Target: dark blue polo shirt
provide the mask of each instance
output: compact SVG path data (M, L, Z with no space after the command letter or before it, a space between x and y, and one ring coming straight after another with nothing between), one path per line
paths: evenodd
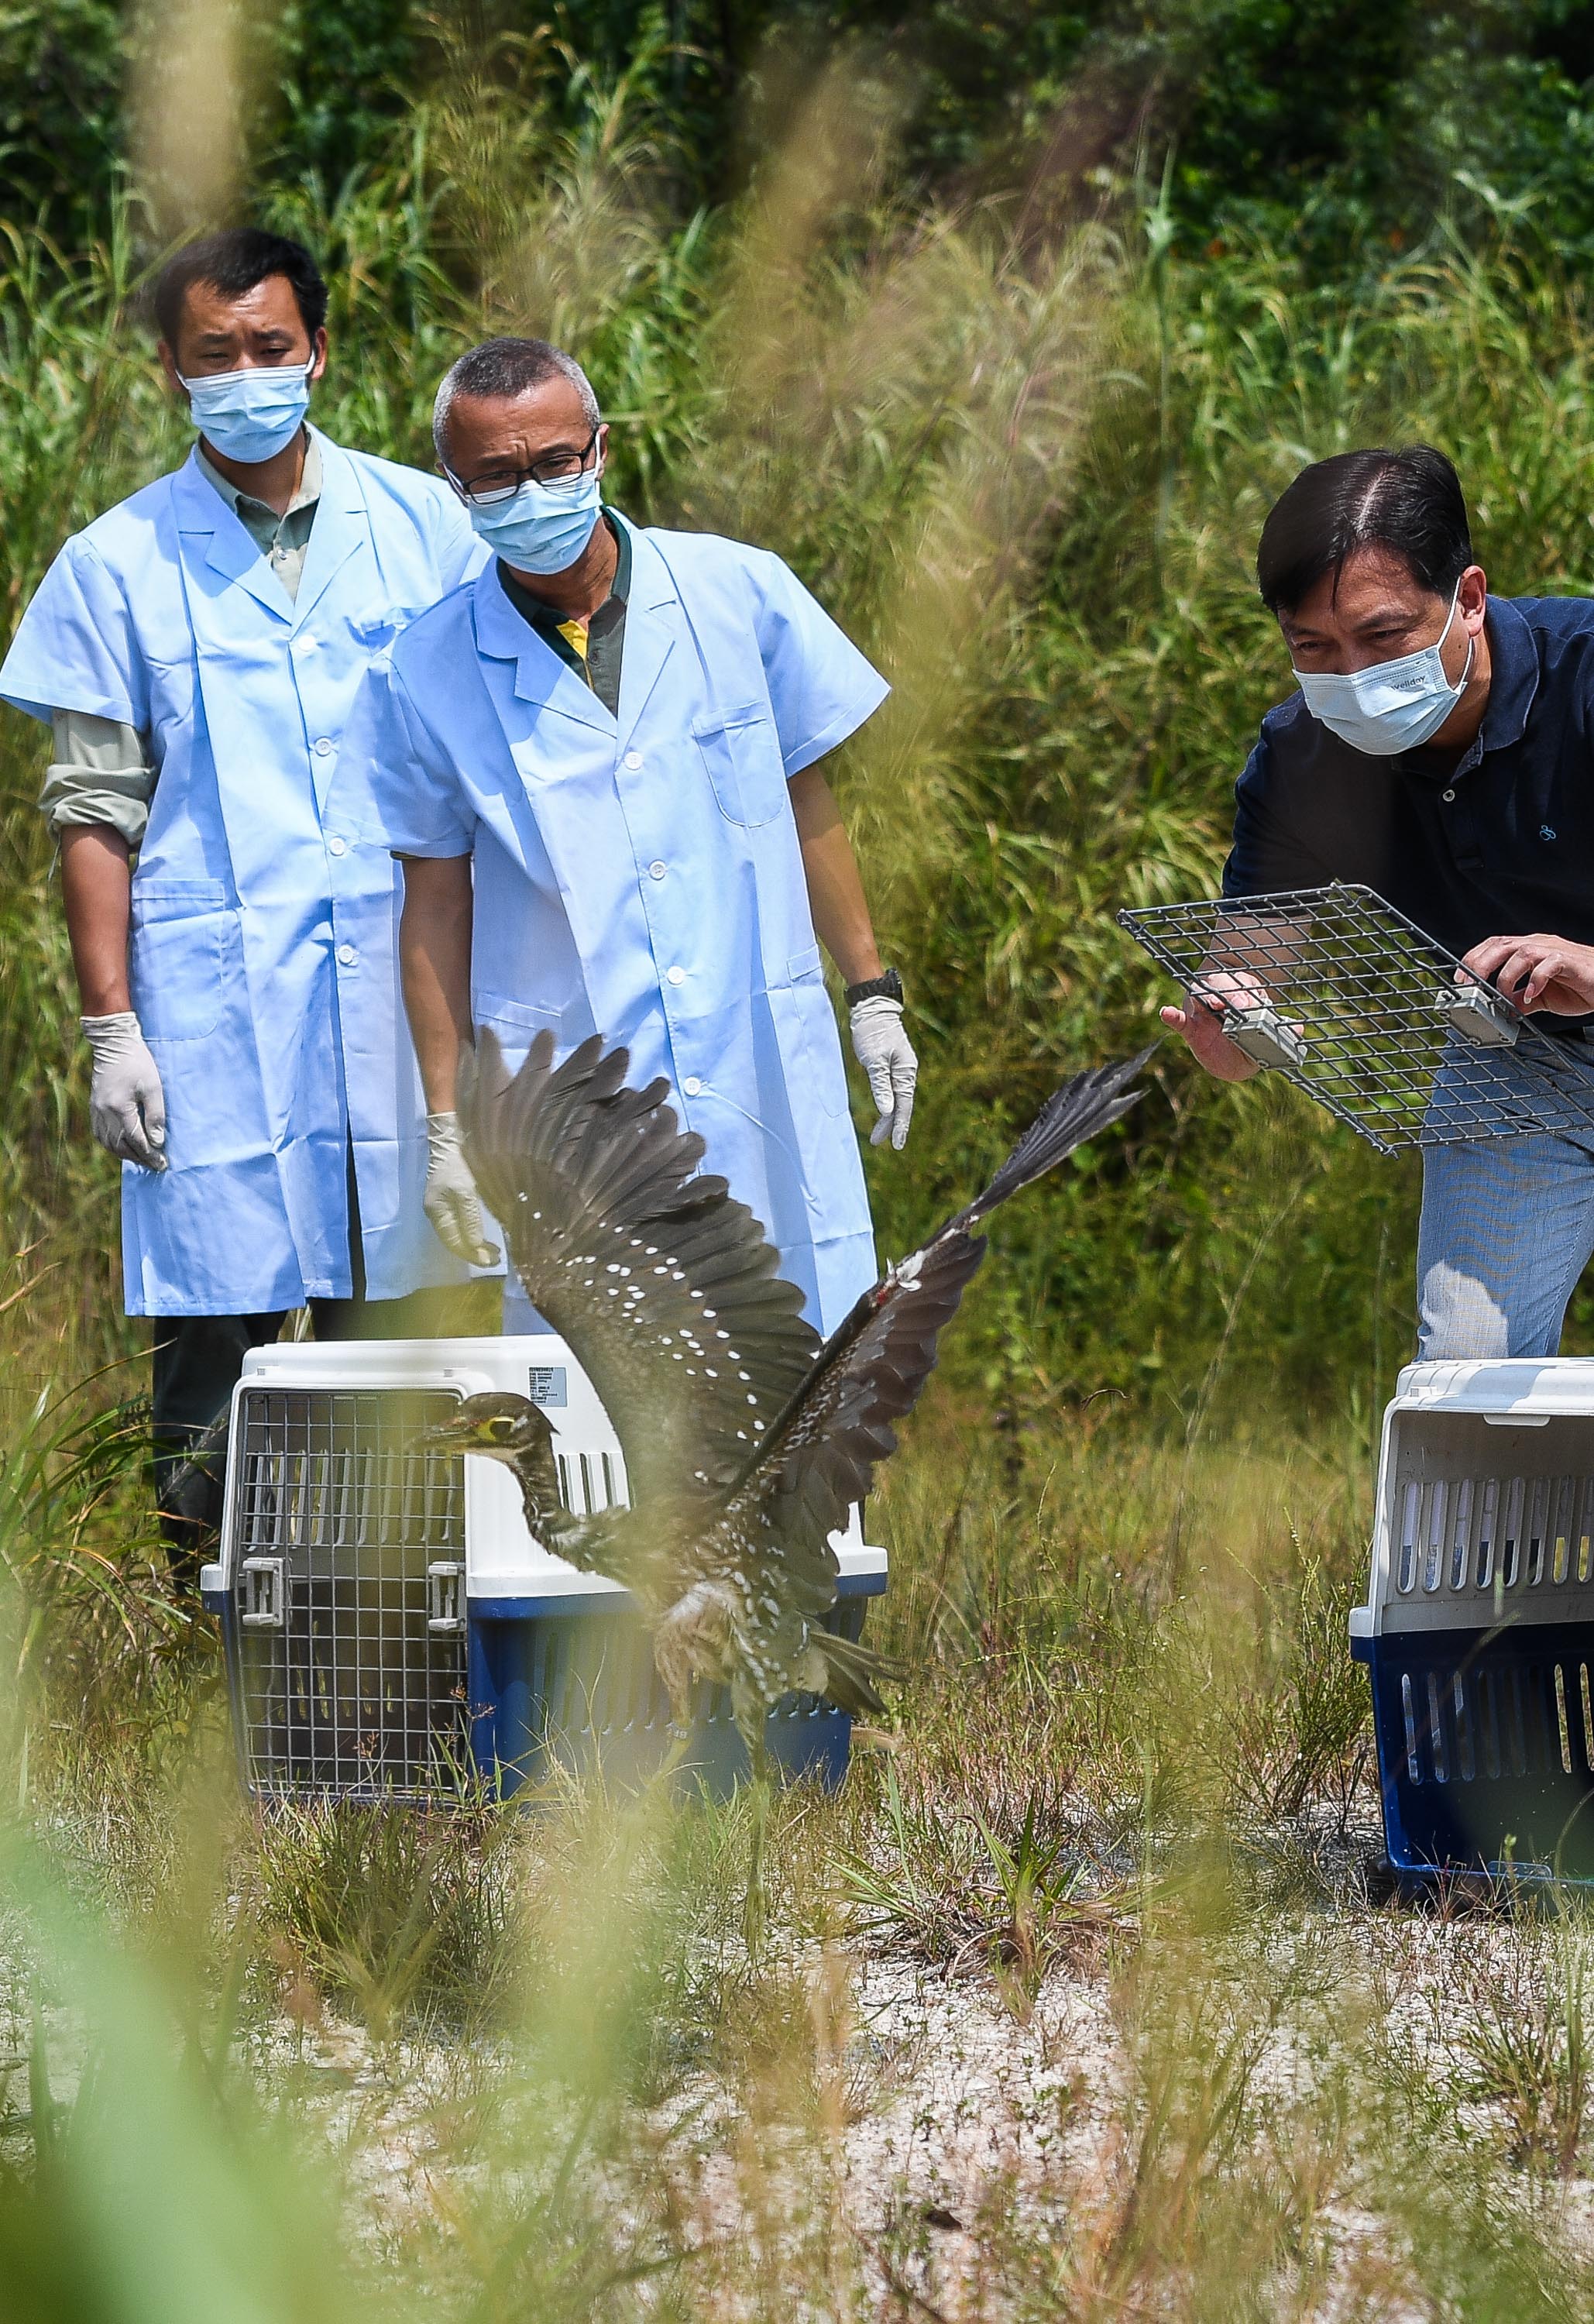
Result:
M1594 945L1594 599L1490 599L1486 619L1493 674L1481 731L1460 760L1424 749L1380 759L1356 752L1311 716L1299 692L1269 714L1238 785L1233 846L1223 873L1223 894L1235 897L1344 881L1368 885L1457 956L1488 936L1544 933Z

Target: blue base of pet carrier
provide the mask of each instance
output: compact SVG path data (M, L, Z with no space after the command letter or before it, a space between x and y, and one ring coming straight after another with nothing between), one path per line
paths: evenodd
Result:
M636 1615L577 1600L471 1600L468 1687L473 1757L504 1795L564 1769L601 1775L606 1784L625 1788L647 1781L679 1747L667 1696L656 1673L650 1636ZM788 1696L769 1712L765 1731L770 1757L785 1775L836 1788L848 1770L852 1727L851 1716L823 1697ZM703 1689L696 1725L676 1766L678 1785L723 1798L748 1776L748 1757L732 1715L728 1688ZM843 1576L827 1628L852 1640L861 1637L868 1598L885 1591L882 1573Z
M1352 1652L1370 1668L1377 1759L1388 1859L1401 1886L1417 1886L1453 1874L1594 1885L1594 1623L1388 1633L1353 1638Z
M613 1789L633 1788L655 1775L678 1747L646 1629L625 1602L561 1597L470 1600L462 1698L456 1719L433 1691L438 1747L429 1756L423 1733L389 1727L363 1706L345 1710L315 1675L315 1625L295 1624L286 1646L297 1667L292 1682L273 1689L270 1725L253 1711L235 1594L223 1589L205 1591L205 1602L221 1622L241 1774L246 1792L259 1799L318 1794L363 1799L450 1795L475 1772L505 1797L562 1769L599 1776ZM770 1758L785 1775L838 1787L850 1764L852 1718L825 1699L805 1694L788 1697L770 1711L766 1731ZM675 1765L681 1788L724 1798L748 1775L748 1755L731 1715L728 1689L704 1690L696 1727ZM884 1593L885 1573L844 1574L826 1627L852 1640L861 1636L868 1598Z

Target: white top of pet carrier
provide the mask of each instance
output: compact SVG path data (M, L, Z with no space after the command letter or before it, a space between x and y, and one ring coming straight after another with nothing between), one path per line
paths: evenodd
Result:
M440 1390L464 1397L496 1390L529 1395L542 1406L554 1428L563 1499L576 1511L591 1512L629 1499L621 1443L598 1397L566 1342L552 1334L426 1340L276 1342L249 1351L234 1398L220 1564L205 1569L205 1588L228 1588L241 1530L235 1522L245 1410L259 1391ZM623 1598L622 1585L579 1570L541 1547L527 1528L518 1484L508 1467L488 1457L465 1456L465 1587L473 1600ZM843 1580L881 1575L887 1571L885 1551L864 1544L857 1508L846 1532L832 1536Z
M1368 1603L1350 1613L1352 1637L1594 1621L1594 1360L1555 1358L1428 1362L1405 1367L1384 1418Z

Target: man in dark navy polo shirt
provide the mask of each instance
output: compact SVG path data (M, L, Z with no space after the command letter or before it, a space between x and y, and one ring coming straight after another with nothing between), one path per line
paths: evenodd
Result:
M1492 598L1472 554L1464 500L1452 464L1435 449L1418 447L1347 453L1304 470L1268 514L1258 554L1258 585L1287 645L1300 690L1268 715L1238 786L1233 847L1223 875L1224 894L1235 897L1344 881L1369 886L1560 1038L1585 1043L1594 1009L1594 602L1585 598ZM1427 1358L1554 1353L1569 1296L1594 1250L1594 1143L1544 1136L1426 1148L1419 1250L1419 1353ZM1239 1082L1258 1069L1222 1036L1214 1010L1191 998L1161 1012L1214 1076Z

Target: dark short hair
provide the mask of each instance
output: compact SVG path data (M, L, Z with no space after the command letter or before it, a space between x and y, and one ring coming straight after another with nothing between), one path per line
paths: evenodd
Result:
M1346 452L1310 466L1297 475L1273 506L1262 529L1257 559L1258 582L1263 600L1273 613L1295 612L1323 575L1338 573L1353 551L1375 545L1401 558L1422 587L1447 597L1473 558L1466 507L1457 470L1442 452L1425 445Z
M569 381L577 390L588 424L595 429L601 422L601 407L582 366L564 350L542 339L500 336L484 342L459 356L441 381L434 405L433 440L439 456L443 454L449 409L456 397L511 400L558 376Z
M156 279L152 301L161 337L175 349L187 291L195 283L207 284L229 298L240 298L269 278L280 275L288 279L307 333L312 338L324 323L327 306L327 285L310 253L299 242L255 227L236 227L213 233L186 245L168 261Z

